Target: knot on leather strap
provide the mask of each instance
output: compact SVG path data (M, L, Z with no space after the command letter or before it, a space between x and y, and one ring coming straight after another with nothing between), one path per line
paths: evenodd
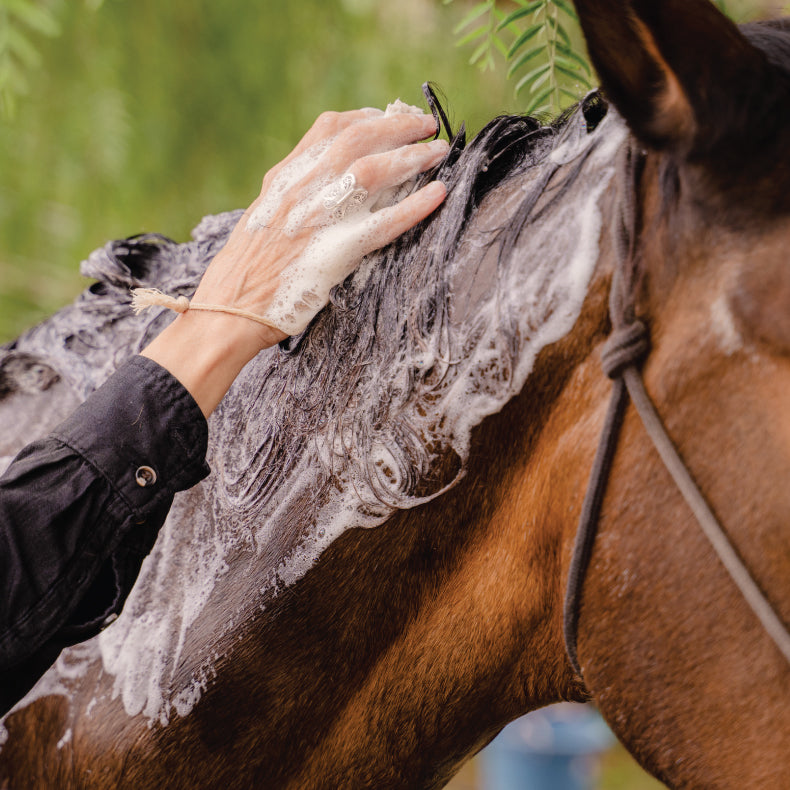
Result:
M602 353L602 367L607 376L612 379L617 379L627 367L640 363L646 356L650 349L649 333L645 324L638 320L626 326L614 330L605 343Z

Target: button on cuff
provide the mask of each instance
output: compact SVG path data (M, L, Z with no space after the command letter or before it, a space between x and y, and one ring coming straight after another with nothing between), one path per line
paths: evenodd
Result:
M137 485L143 488L153 486L157 480L157 473L149 466L142 465L135 471L135 478Z
M146 357L136 356L126 363L80 406L52 435L86 459L122 497L125 505L141 519L176 492L193 486L209 473L205 458L208 434L206 420L190 394L168 371ZM146 466L155 471L155 477L137 471Z

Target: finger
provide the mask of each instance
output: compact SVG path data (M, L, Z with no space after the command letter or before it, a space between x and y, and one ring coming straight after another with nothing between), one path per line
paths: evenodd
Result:
M446 156L449 150L449 144L444 140L436 140L429 143L420 143L409 145L393 151L364 157L355 162L349 169L358 184L373 195L389 188L401 185L421 173L439 164Z
M387 245L435 211L444 200L447 193L446 187L442 182L434 181L404 199L392 207L385 208L373 214L366 221L368 231L364 236L362 255Z
M302 180L305 170L308 177L313 168L322 157L322 142L331 140L351 125L382 116L384 111L374 108L363 108L355 111L322 113L310 129L289 155L266 173L263 179L260 194L248 209L247 214L254 212L259 204L265 197L275 182L280 181L280 193Z
M376 108L364 108L357 110L341 112L326 111L319 116L294 149L283 162L284 163L297 156L312 146L324 140L330 139L338 135L351 125L383 116L383 111Z
M362 157L393 150L433 136L437 129L436 122L432 115L400 114L392 116L378 117L347 126L338 136L329 153L334 164L341 168L340 172L347 170L351 163Z

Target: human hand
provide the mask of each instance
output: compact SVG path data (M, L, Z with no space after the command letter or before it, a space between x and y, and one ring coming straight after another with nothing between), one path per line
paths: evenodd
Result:
M374 109L322 114L291 154L264 177L262 190L232 232L226 244L207 269L194 296L195 305L218 305L262 317L268 326L225 312L206 312L190 309L181 315L142 352L174 374L191 393L206 416L212 412L242 368L260 350L304 329L328 300L330 289L351 273L366 254L389 243L435 210L445 198L445 186L437 181L397 202L398 187L439 163L449 150L447 142L415 143L437 132L434 119L399 103L391 115ZM347 193L335 188L345 174L353 175L356 186ZM354 191L366 190L366 199L358 204Z
M322 114L291 155L265 175L260 196L254 201L204 275L193 301L231 306L259 315L286 335L300 333L327 302L331 288L346 278L369 252L386 245L432 212L444 200L446 189L436 181L393 205L378 206L396 188L439 163L449 150L447 142L414 143L437 132L433 116L403 112L388 116L379 110L369 109L350 112ZM341 178L350 173L356 185L344 193L336 189ZM246 329L261 335L261 346L270 344L270 334L254 324ZM365 191L368 195L361 205L355 202Z

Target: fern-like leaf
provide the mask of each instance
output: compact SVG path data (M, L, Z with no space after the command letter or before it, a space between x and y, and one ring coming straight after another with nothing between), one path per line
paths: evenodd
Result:
M53 12L31 0L0 0L0 113L8 117L14 116L18 97L28 92L27 73L40 65L41 55L34 42L35 35L54 36L59 34L59 26Z
M475 44L471 61L483 69L494 68L494 53L500 52L508 63L507 77L517 77L515 88L516 94L526 93L526 112L531 113L556 113L590 89L594 78L592 68L581 47L582 38L572 0L483 0L470 9L456 28L456 35L463 34L457 44ZM729 0L712 0L724 14L730 13ZM759 10L760 2L754 1L751 16ZM505 13L501 7L506 5L509 10ZM447 4L454 0L443 0Z
M589 88L592 70L584 56L575 50L568 29L579 24L571 0L515 0L517 7L505 13L497 6L506 0L484 0L471 8L456 27L459 45L474 44L475 48L469 61L485 69L494 67L494 52L504 52L508 67L508 77L519 75L515 88L517 94L524 90L528 95L527 112L557 112L567 105L571 96L576 100ZM579 41L578 31L574 31Z
M523 9L531 12L519 18L529 23L530 39L539 43L526 51L521 51L525 43L517 38L510 50L511 65L508 72L511 77L525 67L531 69L516 83L516 93L525 89L530 96L526 111L538 113L556 113L569 103L568 99L572 96L574 101L590 88L591 68L584 57L573 49L568 27L578 25L578 19L572 5L566 0L541 0L523 4ZM530 64L545 63L549 68L545 71Z

